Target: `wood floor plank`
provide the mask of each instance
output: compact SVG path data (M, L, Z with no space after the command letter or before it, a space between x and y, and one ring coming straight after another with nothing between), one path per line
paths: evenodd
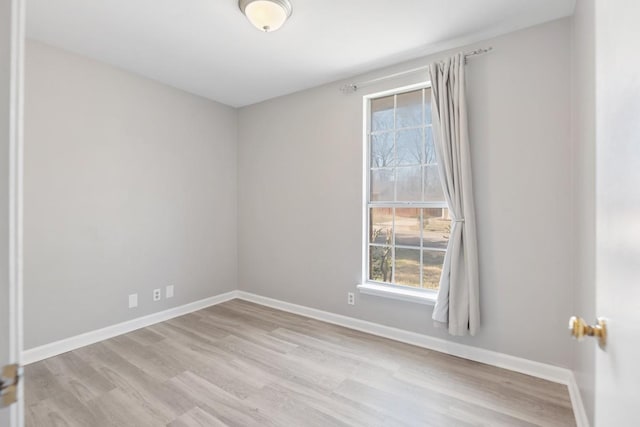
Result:
M185 367L179 361L175 359L171 353L157 352L151 346L142 344L134 339L126 335L123 335L104 342L105 347L120 356L128 362L146 373L151 377L157 380L163 381L171 378L185 371Z
M254 407L245 404L243 400L227 392L223 389L197 375L187 371L171 380L170 381L173 387L188 397L206 412L212 415L224 423L229 425L238 426L268 426L274 424Z
M92 367L71 351L56 357L43 361L47 368L54 376L59 383L65 387L65 390L70 392L78 399L83 402L87 402L117 387Z
M267 426L299 427L314 426L445 426L574 426L575 422L566 386L466 360L240 300L233 300L29 365L25 369L26 426L31 427L66 426L118 427Z
M225 427L228 425L198 407L196 407L179 417L168 425L170 427Z
M527 396L522 393L501 386L480 381L471 374L462 380L446 371L440 372L436 375L424 376L409 368L404 368L394 375L403 382L413 384L420 388L433 390L441 394L456 398L483 407L512 416L525 421L549 426L560 425L571 426L575 425L572 411L563 400L550 403L544 395L545 389L540 389L539 393L542 397Z
M128 396L128 401L133 405L153 408L153 412L167 422L195 406L190 401L180 394L175 392L168 387L162 378L155 378L143 371L109 348L107 342L103 342L75 351L111 382L117 386L117 390ZM107 394L113 395L117 394L112 391Z
M147 400L141 401L132 396L131 391L120 388L117 388L86 404L98 421L91 426L127 427L148 426L161 426L166 424L172 417L168 417L164 414L156 410L152 400Z
M99 425L99 421L94 413L71 393L66 391L62 391L55 394L46 399L38 401L37 403L29 405L26 411L26 417L29 425L48 426L82 427L87 426Z

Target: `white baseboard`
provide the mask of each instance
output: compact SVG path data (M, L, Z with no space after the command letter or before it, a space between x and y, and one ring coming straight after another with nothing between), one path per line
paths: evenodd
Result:
M452 342L442 339L387 326L329 312L290 303L238 290L237 297L240 299L307 317L330 323L428 349L475 361L555 382L567 385L574 410L578 427L585 427L589 426L579 390L572 371L568 369L559 367L480 348Z
M576 381L575 375L571 371L571 377L569 383L567 384L572 404L573 410L575 415L577 427L589 427L590 423L583 403L582 396L580 390Z
M36 362L98 342L167 320L231 300L237 298L237 291L233 291L211 297L127 321L117 324L71 337L27 350L22 352L22 361L23 365L27 365Z
M333 313L290 303L242 291L232 291L220 295L208 298L93 331L27 350L22 353L22 362L26 365L129 332L237 298L254 303L364 332L432 350L506 369L551 381L567 385L578 427L590 427L577 383L571 370L479 348L452 342L446 340Z

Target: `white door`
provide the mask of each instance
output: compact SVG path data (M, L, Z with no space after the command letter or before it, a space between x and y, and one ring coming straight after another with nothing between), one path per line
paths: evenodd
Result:
M640 426L640 49L640 0L607 0L596 2L596 218L597 225L596 282L596 306L598 315L608 319L608 343L605 351L596 350L596 390L595 425L599 427Z
M22 113L20 108L22 95L22 53L24 44L23 27L23 0L0 0L0 374L5 366L19 363L21 348L21 307L19 293L21 277L20 267L21 225L20 210L21 188L21 155ZM14 378L1 378L0 413L0 426L22 426L21 387L15 392L11 386ZM14 393L19 401L10 404Z

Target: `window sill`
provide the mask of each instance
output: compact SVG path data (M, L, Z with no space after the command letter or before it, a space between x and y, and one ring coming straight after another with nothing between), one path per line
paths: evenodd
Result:
M411 302L428 305L435 305L437 292L422 291L408 288L406 289L382 285L370 283L356 285L360 293L372 295L399 300Z

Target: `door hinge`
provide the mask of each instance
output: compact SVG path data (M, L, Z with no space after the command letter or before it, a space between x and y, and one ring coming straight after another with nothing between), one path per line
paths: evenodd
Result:
M2 375L0 378L0 408L6 407L16 402L17 400L17 393L18 385L22 372L22 368L16 364L11 364L3 367L2 371Z

